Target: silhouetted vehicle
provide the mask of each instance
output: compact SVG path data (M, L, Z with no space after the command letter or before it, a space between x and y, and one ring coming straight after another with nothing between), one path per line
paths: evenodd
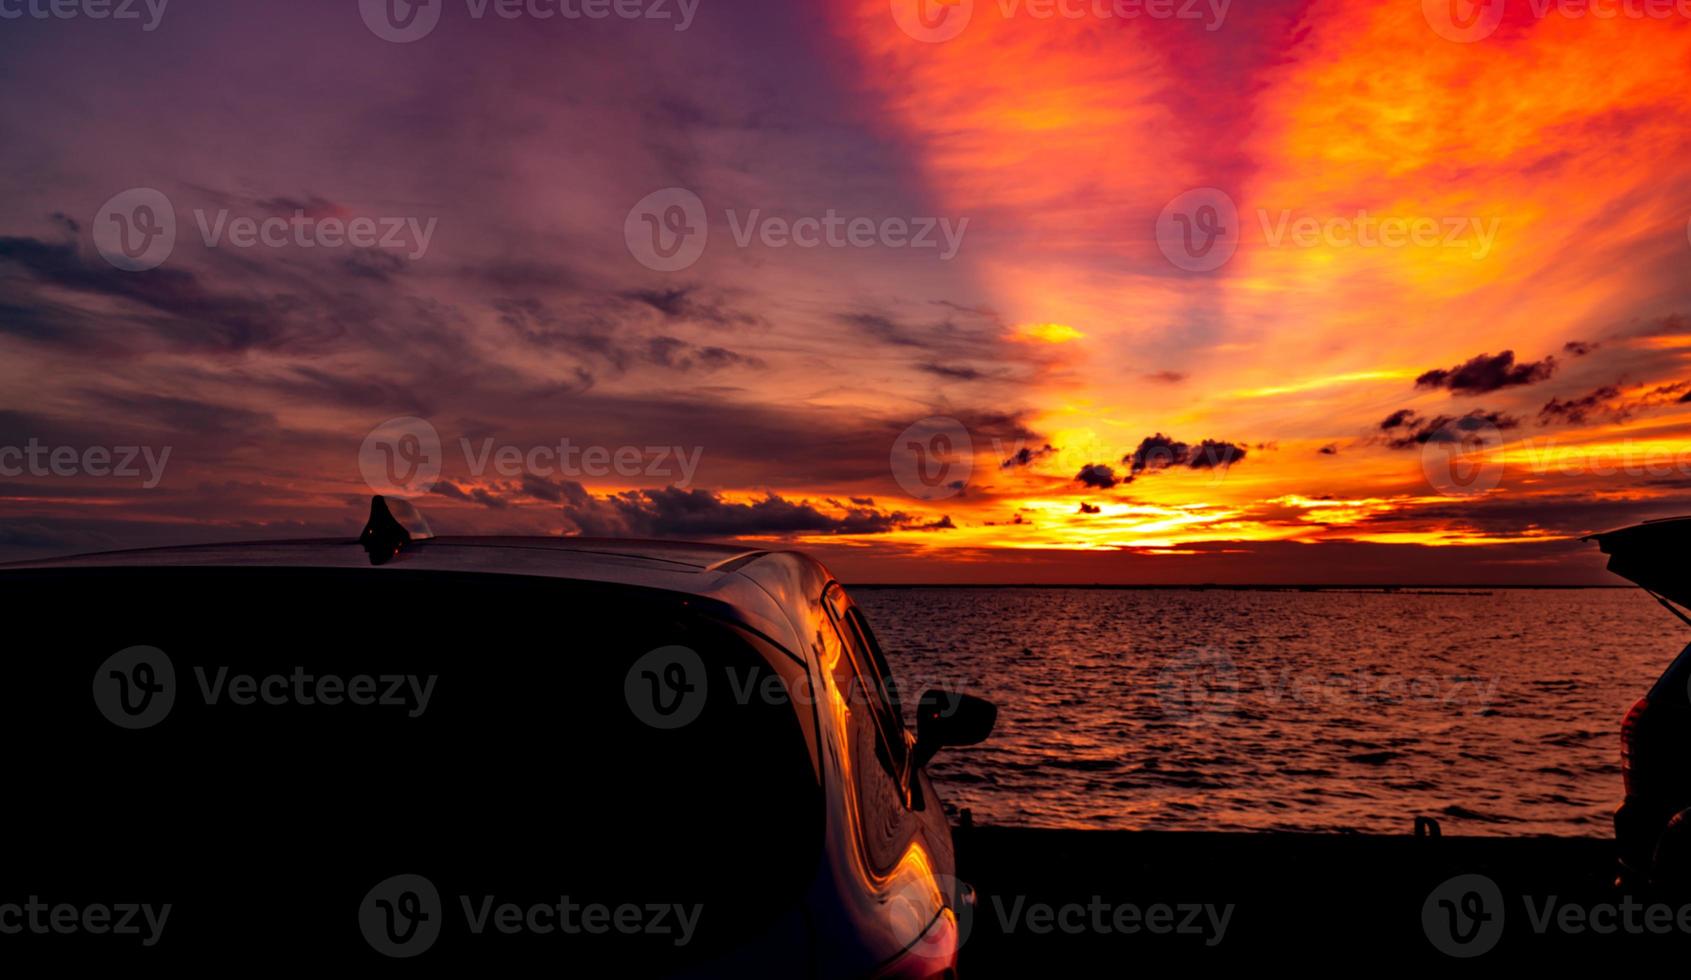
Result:
M1691 646L1686 647L1646 694L1628 712L1622 724L1622 765L1625 799L1614 816L1623 884L1684 888L1691 884L1691 745ZM1609 570L1643 587L1683 620L1691 621L1677 606L1691 609L1691 517L1650 522L1592 536L1609 557Z
M559 538L411 538L378 500L362 541L313 540L118 552L3 567L0 584L14 611L52 627L9 656L0 714L8 755L8 885L46 900L174 903L168 926L142 958L381 965L382 956L417 957L432 965L521 961L601 975L950 976L960 940L951 831L923 765L941 748L987 738L996 709L967 695L924 694L910 735L886 662L862 614L820 563L802 555L713 545ZM104 957L139 951L111 935L3 937L8 951Z

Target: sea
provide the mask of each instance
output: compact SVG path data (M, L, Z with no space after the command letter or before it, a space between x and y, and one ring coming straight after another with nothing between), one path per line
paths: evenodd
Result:
M981 745L943 750L930 768L949 811L969 810L976 824L1062 828L1409 833L1416 816L1433 816L1446 834L1607 836L1620 795L1619 730L1622 717L1691 639L1691 630L1639 589L1467 589L1315 590L857 587L851 590L887 653L909 719L921 690L935 689L986 697L999 707L996 731Z

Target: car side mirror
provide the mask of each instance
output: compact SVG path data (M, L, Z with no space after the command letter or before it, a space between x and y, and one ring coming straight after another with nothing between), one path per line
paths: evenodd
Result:
M921 696L917 712L917 737L912 760L916 768L924 767L943 747L974 745L983 741L991 734L996 721L997 707L991 702L965 694L930 689Z

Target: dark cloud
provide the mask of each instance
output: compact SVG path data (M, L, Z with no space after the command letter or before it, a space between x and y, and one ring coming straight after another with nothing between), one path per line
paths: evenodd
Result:
M767 366L759 357L743 355L719 346L697 346L674 337L660 336L648 340L645 356L647 361L660 366L681 371L701 370L710 371L737 366L761 369Z
M854 327L881 342L897 346L922 347L930 346L912 330L889 317L883 315L870 313L840 314L839 319L848 325Z
M1387 440L1386 446L1395 449L1412 449L1430 442L1459 442L1468 434L1479 432L1489 426L1499 430L1511 430L1521 426L1521 419L1501 412L1490 412L1476 409L1458 417L1440 415L1430 419L1423 418L1408 410L1395 413L1387 420L1391 425L1382 424L1382 429L1392 430L1403 429L1402 433Z
M1582 357L1589 354L1601 346L1598 342L1570 341L1563 345L1564 352L1575 357Z
M127 320L150 331L157 342L172 349L231 353L283 347L306 331L301 319L290 317L298 302L292 298L224 295L211 290L193 272L166 266L138 274L118 270L98 258L85 258L73 242L54 243L26 237L0 237L0 269L8 265L23 270L33 284L135 304L138 309ZM15 310L20 322L0 317L0 330L38 342L77 349L95 344L78 314L35 296L24 279L0 276L0 304ZM109 317L108 322L123 322L124 315Z
M1000 469L1009 469L1026 466L1042 458L1057 453L1056 448L1049 444L1045 444L1041 449L1036 450L1025 446L1020 448L1008 458L1001 462Z
M409 266L406 259L396 252L377 249L354 249L340 263L341 268L350 276L389 284Z
M1243 445L1212 439L1205 439L1195 446L1175 439L1162 433L1157 433L1143 439L1137 448L1121 460L1133 474L1153 472L1178 466L1194 469L1210 469L1229 466L1245 458L1248 451Z
M564 487L545 478L528 472L522 478L521 491L528 496L549 503L559 503L563 501L565 492Z
M1078 513L1084 515L1093 515L1101 513L1101 507L1084 502L1080 502Z
M1625 422L1647 409L1691 401L1691 382L1679 382L1660 385L1632 398L1625 398L1619 385L1605 385L1580 396L1566 399L1553 398L1541 408L1538 418L1539 425L1564 424L1580 424L1594 420Z
M950 365L931 362L926 362L918 365L919 369L933 375L952 380L967 381L978 380L984 376L982 372L964 365Z
M1436 369L1425 372L1416 379L1416 387L1448 390L1455 394L1470 395L1487 393L1508 387L1527 385L1549 379L1558 365L1553 357L1547 357L1540 361L1516 364L1513 350L1505 350L1497 355L1482 354L1450 369Z
M483 488L475 488L467 491L448 480L442 480L434 483L429 492L433 494L464 502L478 504L494 510L501 510L509 506L509 501Z
M560 308L536 298L500 298L492 303L501 323L533 346L568 352L619 374L641 363L681 372L718 370L731 367L766 368L766 364L759 358L714 345L702 346L667 334L642 338L632 337L614 312L589 301Z
M1134 451L1121 459L1127 465L1133 474L1167 468L1184 462L1190 452L1191 446L1160 433L1145 437Z
M1379 428L1383 431L1388 431L1408 425L1416 418L1417 414L1413 409L1402 409L1393 413L1381 422Z
M1328 444L1321 447L1317 452L1322 455L1337 455L1339 451L1337 444Z
M967 318L972 322L961 324L952 318L935 321L909 322L878 312L856 312L836 315L839 321L883 344L926 351L934 355L926 359L926 363L954 366L967 363L971 359L977 359L1001 343L1001 326L995 322L982 322L976 317Z
M279 215L291 215L297 212L303 212L310 217L329 217L344 214L347 209L333 201L314 195L303 198L296 198L283 195L254 201L258 207Z
M1601 497L1585 494L1539 494L1515 498L1489 495L1440 502L1391 513L1374 514L1363 518L1363 524L1385 527L1424 527L1427 522L1490 535L1507 536L1547 531L1574 536L1683 513L1683 504L1672 497L1640 500L1608 495Z
M186 434L223 436L264 434L273 431L277 424L276 417L267 412L252 411L230 405L194 399L151 394L101 391L90 390L83 393L90 403L119 418Z
M1538 419L1540 426L1554 423L1583 424L1592 414L1609 409L1611 403L1620 397L1619 387L1611 385L1599 388L1577 398L1565 399L1553 398L1541 408Z
M1085 486L1100 489L1108 489L1116 486L1123 481L1116 476L1115 472L1110 466L1103 464L1088 464L1081 469L1073 479ZM1130 476L1127 482L1131 482Z
M764 321L758 316L734 309L722 300L702 298L698 287L682 287L666 290L637 289L621 293L623 299L658 312L667 320L690 322L722 327L761 326Z
M848 507L840 514L827 514L808 501L793 501L772 493L750 503L730 502L712 490L670 488L621 492L597 498L574 482L558 484L563 497L565 521L580 534L595 537L668 537L687 538L809 534L876 535L902 529L943 530L954 528L949 517L923 522L904 512L865 507Z
M1241 445L1217 440L1205 439L1192 451L1185 465L1194 469L1212 469L1218 467L1227 467L1244 459L1248 451Z

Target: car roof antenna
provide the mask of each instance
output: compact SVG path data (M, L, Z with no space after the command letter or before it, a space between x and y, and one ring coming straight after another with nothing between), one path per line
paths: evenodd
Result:
M370 516L360 535L359 542L369 556L372 565L384 564L394 558L412 539L410 532L392 515L383 496L377 495L372 498Z

